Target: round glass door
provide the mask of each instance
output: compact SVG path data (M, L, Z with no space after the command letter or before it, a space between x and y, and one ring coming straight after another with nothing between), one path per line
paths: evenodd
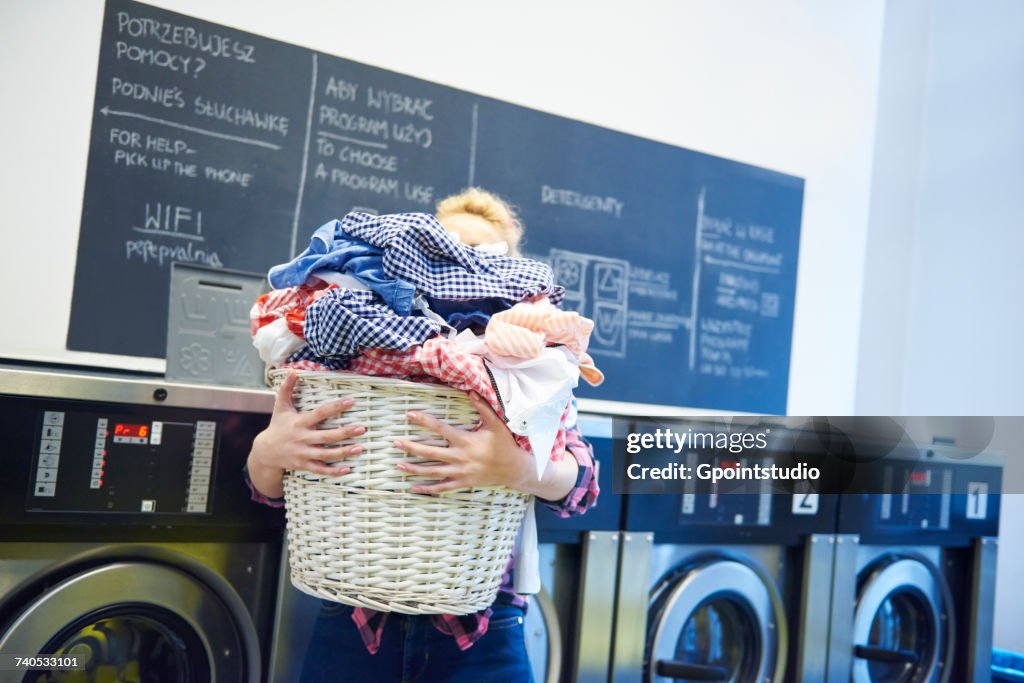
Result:
M695 566L670 578L669 583L656 591L651 620L647 664L647 681L725 681L739 683L767 683L783 679L784 657L778 656L780 646L779 627L784 618L777 592L752 568L735 560L716 560Z
M859 592L853 630L854 644L853 680L857 683L922 683L945 679L941 675L945 666L942 657L946 647L943 629L943 599L934 571L918 559L902 558L884 562L870 570Z
M527 652L530 662L534 680L538 683L557 683L561 678L562 656L561 633L555 604L543 587L540 592L534 595L526 614L524 626Z
M674 669L716 676L711 680L751 680L762 646L754 617L748 602L736 594L720 594L709 598L692 613L685 623L677 641L675 661L685 665ZM662 664L662 672L672 668Z
M149 683L186 683L210 680L210 669L201 639L190 625L169 611L145 605L132 606L121 605L76 620L57 633L44 648L43 652L76 659L82 669L75 671L35 671L24 675L23 683L49 683L59 681L73 681L77 683L90 683L104 681L145 681Z
M17 679L28 683L124 681L155 683L194 683L214 680L229 683L260 680L259 646L251 619L229 606L211 586L172 566L139 562L118 562L88 569L57 583L28 603L0 635L0 651L22 654L59 654L77 657L84 668L65 671L31 671Z

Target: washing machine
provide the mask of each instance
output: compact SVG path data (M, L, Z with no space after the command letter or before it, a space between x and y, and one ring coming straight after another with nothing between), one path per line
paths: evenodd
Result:
M283 520L280 511L253 509L241 472L253 437L267 424L273 401L271 393L180 384L110 372L10 365L0 366L0 419L5 470L0 488L0 652L9 655L59 655L75 663L77 670L3 671L3 681L92 681L257 682L263 680L272 629Z
M613 492L611 482L612 418L596 415L580 415L579 420L580 431L593 447L598 466L600 493L597 504L583 515L562 519L541 504L536 506L542 591L530 598L525 621L526 643L535 681L539 683L604 682L608 680L620 533L621 497ZM273 643L270 680L274 683L289 683L300 678L308 641L322 601L294 588L289 580L286 550L280 573L278 624Z
M613 436L614 419L608 416L580 415L579 422L581 434L593 446L600 492L596 504L583 515L561 518L542 505L537 505L537 515L542 592L532 597L526 620L527 647L536 681L550 683L604 683L609 677L617 573L623 496L616 493L612 484L613 449L622 446Z
M845 494L840 498L830 640L829 682L874 682L939 683L989 680L992 638L1002 457L994 454L969 452L949 446L902 446L893 450L878 467L879 493Z
M831 581L833 567L836 497L810 492L800 494L778 493L771 480L713 484L693 477L683 481L628 483L620 557L611 680L616 682L727 681L738 683L780 683L784 681L822 681L826 672ZM770 465L773 455L769 450L732 453L727 450L701 449L667 453L664 464L683 463L694 473L699 465L722 467ZM631 430L641 435L665 428L680 433L705 426L695 422L671 423L636 423Z

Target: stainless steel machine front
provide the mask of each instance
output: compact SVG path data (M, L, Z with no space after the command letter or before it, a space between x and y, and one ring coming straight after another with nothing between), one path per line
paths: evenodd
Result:
M25 655L73 653L86 664L73 680L222 681L262 681L269 647L283 522L279 513L250 509L241 471L252 439L266 424L273 396L263 392L183 385L119 374L0 366L0 420L5 438L6 476L0 489L0 651ZM48 672L34 670L16 680L52 680Z
M1002 458L993 454L965 454L950 446L919 446L893 458L893 468L907 467L906 477L896 472L892 480L905 482L884 493L842 496L839 509L830 635L828 682L938 683L989 680L994 594Z
M737 683L781 683L785 681L821 681L825 678L834 556L835 497L815 496L812 506L804 506L799 496L771 492L763 483L755 483L752 491L686 488L681 493L632 491L625 503L616 606L611 679L617 683L659 683L673 681L729 681ZM637 432L661 426L639 423L632 429ZM708 458L728 457L709 453ZM672 425L681 431L688 425Z

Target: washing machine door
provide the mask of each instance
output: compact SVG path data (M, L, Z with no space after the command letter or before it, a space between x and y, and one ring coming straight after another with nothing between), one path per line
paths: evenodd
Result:
M524 628L526 639L526 647L535 683L558 683L561 677L562 659L562 639L556 607L547 592L542 589L538 594L532 596L531 603L526 613Z
M856 683L921 683L948 680L950 666L947 628L954 623L940 574L925 558L895 556L884 558L868 567L860 577L853 629L854 654L852 680Z
M77 658L84 666L84 671L66 672L33 671L18 679L24 682L67 680L85 683L95 681L146 681L150 683L173 683L259 681L258 646L252 624L241 623L212 589L186 572L167 565L139 562L118 562L87 569L60 582L28 603L0 635L0 651L19 654L59 654Z
M785 617L780 596L770 580L752 567L736 559L711 559L688 566L674 573L661 582L652 595L645 679L650 682L675 681L725 681L737 683L770 683L782 681L785 671Z

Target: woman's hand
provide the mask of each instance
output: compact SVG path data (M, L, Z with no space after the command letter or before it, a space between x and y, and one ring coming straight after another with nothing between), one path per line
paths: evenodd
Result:
M402 471L440 481L433 484L417 484L411 490L415 493L437 493L475 487L504 486L551 500L564 498L576 481L577 465L572 456L549 463L542 478L537 479L534 456L520 447L503 421L479 395L472 391L468 396L481 417L481 427L475 431L456 428L420 411L407 413L408 420L439 435L449 443L447 448L400 440L395 442L396 447L410 454L435 462L419 464L405 462L397 465Z
M318 424L348 410L355 403L350 399L342 399L323 404L312 411L299 413L294 406L292 395L298 375L291 371L280 385L269 426L255 438L248 459L249 472L254 485L263 494L272 498L280 497L283 492L282 480L285 469L304 470L328 476L338 476L350 472L351 468L338 464L332 465L326 464L360 453L363 448L358 445L338 445L341 441L361 435L366 431L363 425L347 425L339 428L317 429Z

